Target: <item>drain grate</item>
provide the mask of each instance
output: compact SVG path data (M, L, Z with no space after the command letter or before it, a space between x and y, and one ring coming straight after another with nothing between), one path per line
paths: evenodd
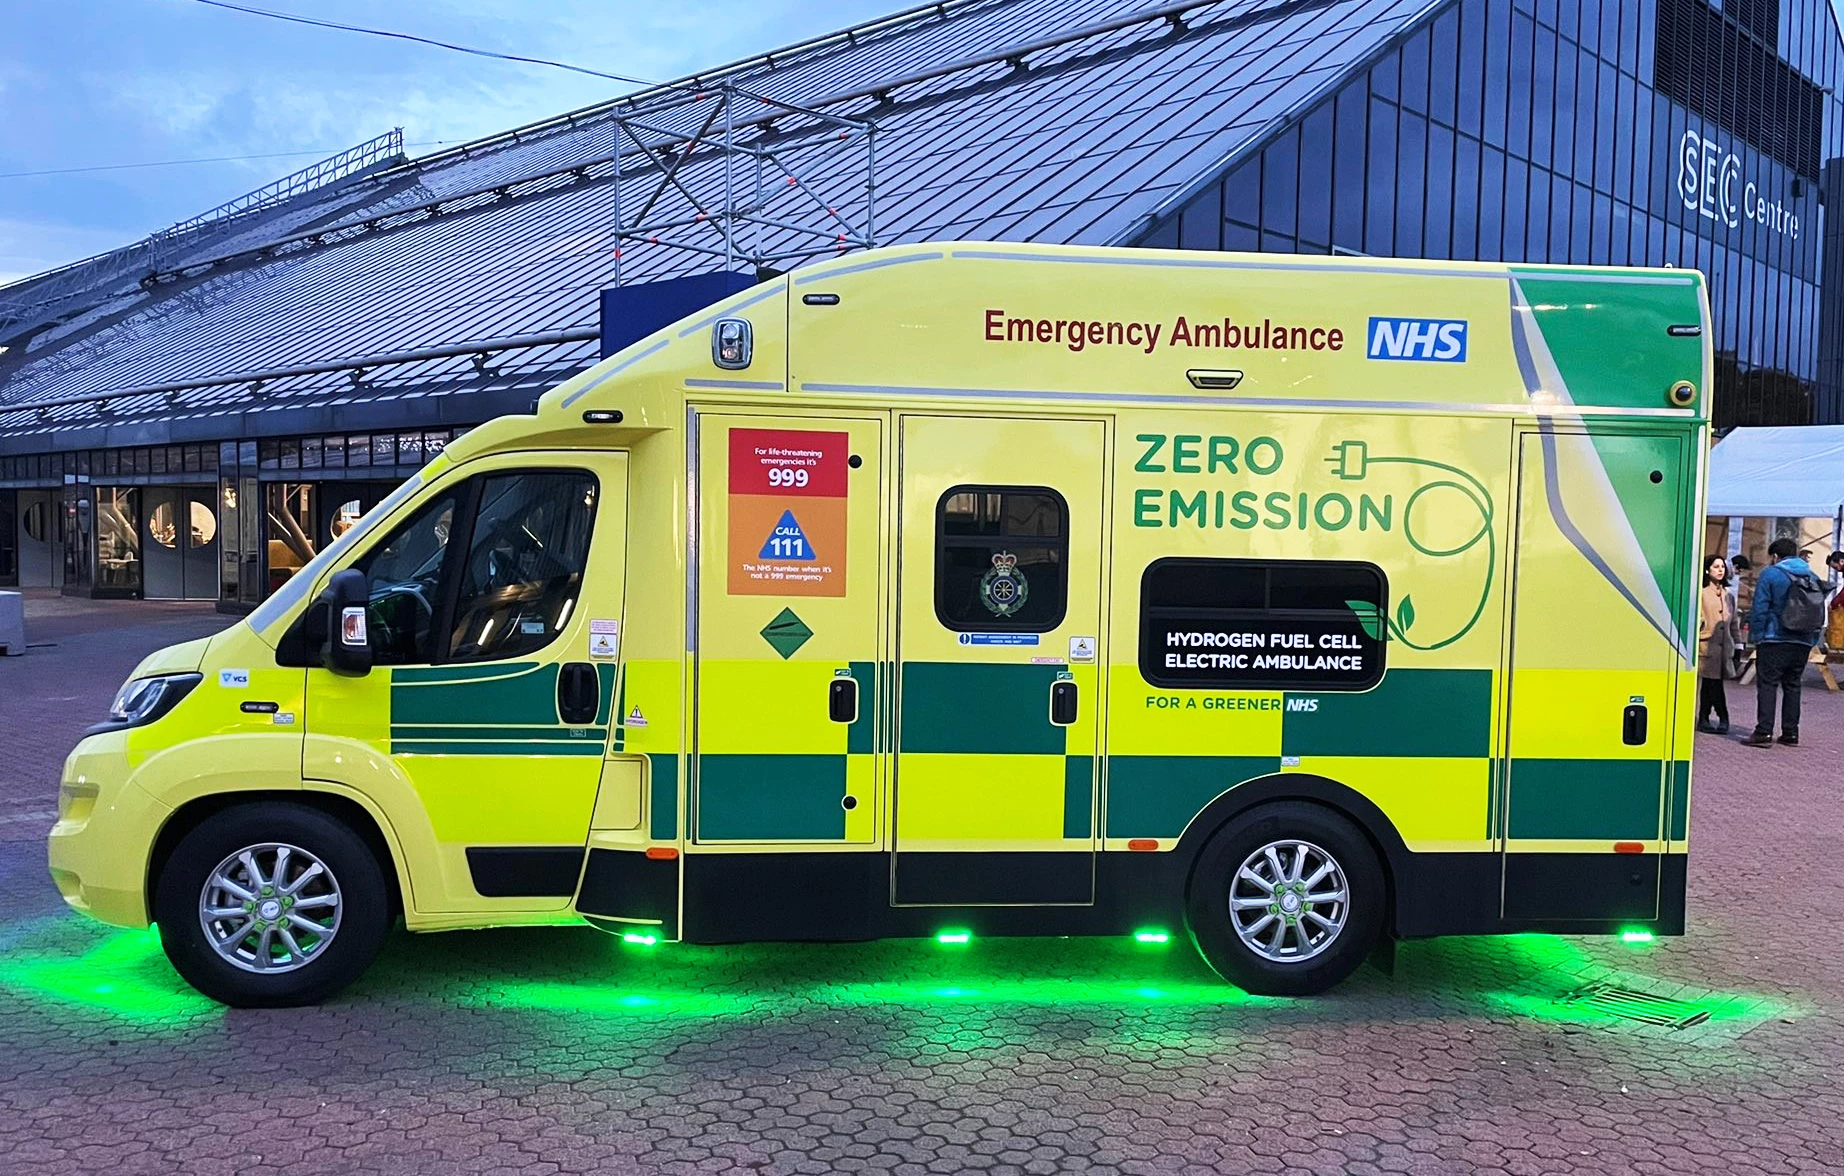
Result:
M1663 997L1610 983L1596 983L1576 990L1562 999L1562 1004L1592 1009L1621 1019L1672 1030L1689 1029L1709 1021L1712 1015L1709 1009L1690 1002Z

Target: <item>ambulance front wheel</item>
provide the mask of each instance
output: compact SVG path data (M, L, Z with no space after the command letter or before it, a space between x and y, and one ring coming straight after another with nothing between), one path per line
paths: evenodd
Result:
M344 823L317 809L292 803L260 802L225 810L204 820L180 839L155 882L154 912L164 951L180 975L204 995L234 1008L285 1007L315 1004L346 988L370 965L385 938L391 919L390 894L382 868L365 841Z
M1232 819L1208 841L1193 871L1187 902L1188 926L1199 951L1221 976L1249 993L1264 995L1309 995L1325 991L1345 979L1366 960L1384 926L1385 880L1378 858L1364 834L1349 821L1322 806L1301 802L1280 802L1257 807Z

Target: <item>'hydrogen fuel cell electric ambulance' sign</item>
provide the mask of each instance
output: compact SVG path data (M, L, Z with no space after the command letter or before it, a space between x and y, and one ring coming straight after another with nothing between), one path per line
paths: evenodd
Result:
M238 625L147 658L66 764L50 868L68 903L112 924L158 927L171 961L202 992L241 1006L307 1003L337 990L369 964L395 911L415 930L585 920L640 941L1188 933L1223 976L1256 993L1314 993L1345 977L1382 938L1520 931L1681 933L1684 913L1697 550L1711 373L1704 280L1696 273L940 243L847 256L760 284L629 347L543 396L531 415L498 419L459 439Z

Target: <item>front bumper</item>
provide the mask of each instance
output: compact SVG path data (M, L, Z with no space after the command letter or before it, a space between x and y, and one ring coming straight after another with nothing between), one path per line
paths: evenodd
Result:
M124 731L85 737L66 760L60 785L59 817L48 838L48 853L51 877L68 906L106 923L137 928L149 926L148 867L154 838L172 811L131 781Z

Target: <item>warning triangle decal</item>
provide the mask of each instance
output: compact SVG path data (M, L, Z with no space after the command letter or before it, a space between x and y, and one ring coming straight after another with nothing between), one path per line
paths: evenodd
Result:
M758 558L765 560L798 561L813 561L817 558L813 548L800 527L791 510L784 510L772 533L761 549Z

